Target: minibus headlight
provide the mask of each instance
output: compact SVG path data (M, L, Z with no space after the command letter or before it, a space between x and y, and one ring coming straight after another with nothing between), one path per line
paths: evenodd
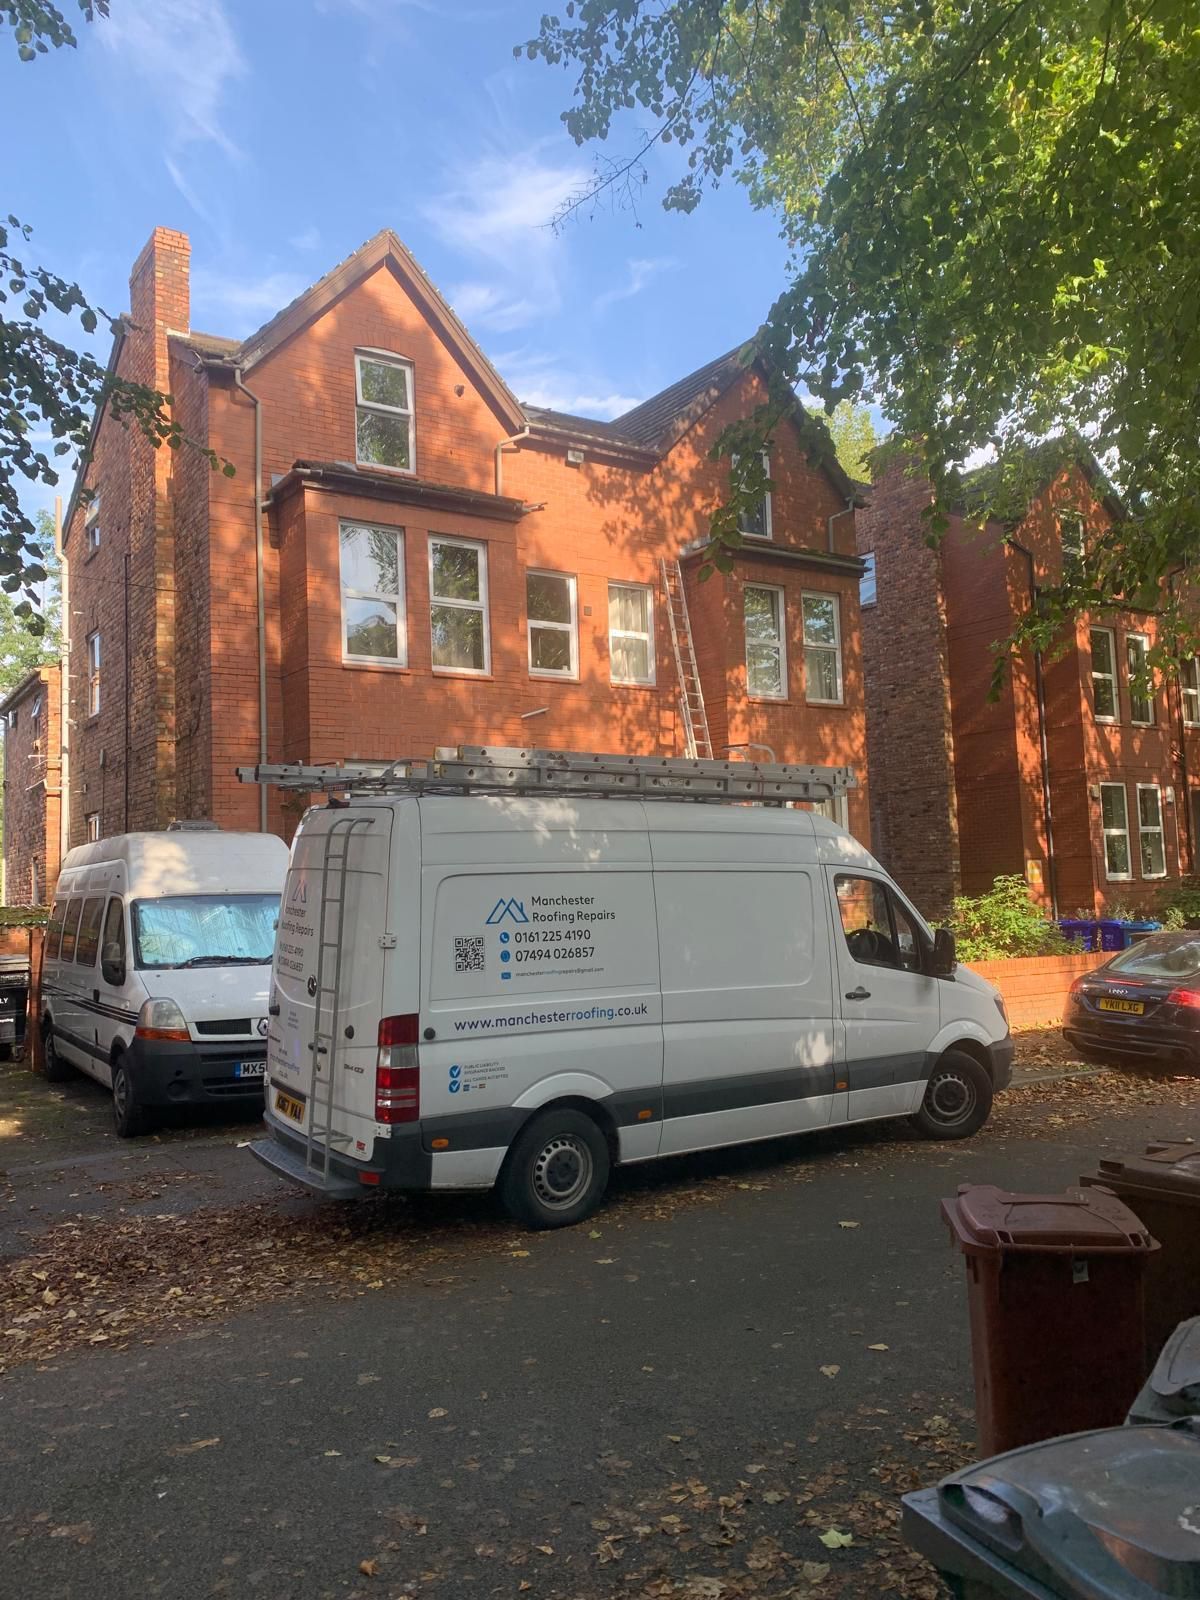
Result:
M186 1019L176 1002L172 998L151 998L144 1002L139 1012L135 1033L136 1038L156 1040L190 1040L190 1035Z

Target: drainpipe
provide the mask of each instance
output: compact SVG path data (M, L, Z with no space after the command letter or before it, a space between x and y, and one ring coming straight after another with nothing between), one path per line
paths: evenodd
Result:
M1034 649L1035 687L1038 717L1043 811L1047 850L1048 884L1053 919L1057 921L1059 913L1056 860L1054 842L1049 766L1043 657L1040 649ZM1025 558L1028 570L1031 609L1036 611L1039 597L1033 552L1011 537L1006 543Z
M1178 730L1178 764L1180 775L1180 793L1176 795L1175 814L1177 862L1180 878L1184 876L1183 864L1180 858L1179 843L1181 834L1180 811L1184 814L1183 831L1188 841L1188 875L1195 875L1197 868L1197 839L1194 835L1186 741L1187 733L1181 682L1176 672L1174 693L1172 697ZM1184 569L1180 567L1167 574L1168 590L1174 598L1175 580ZM1177 655L1179 641L1175 640Z
M60 827L59 864L60 868L70 847L70 809L69 764L70 727L69 708L70 620L69 565L63 546L62 505L61 495L55 498L55 520L54 543L60 569L60 598L62 622L62 646L60 656Z
M252 402L254 409L254 502L256 570L259 764L264 766L267 761L267 701L263 505L262 413L260 400L243 382L241 366L233 366L232 371L235 386ZM259 785L259 827L261 832L267 832L267 793L265 785Z
M829 553L833 553L835 549L833 523L840 518L853 512L855 508L855 499L850 498L843 509L829 516L827 520L827 549Z
M499 498L503 492L503 469L502 462L503 454L507 451L516 451L521 441L529 437L531 428L527 425L517 433L502 440L495 446L494 459L494 493Z
M128 681L130 657L129 644L130 621L129 606L131 575L131 555L127 550L123 558L123 639L124 669L126 676L125 693L123 780L123 833L129 830L131 747L130 707L131 698Z

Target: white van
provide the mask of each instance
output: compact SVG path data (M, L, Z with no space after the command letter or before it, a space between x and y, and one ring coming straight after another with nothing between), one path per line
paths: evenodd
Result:
M40 1015L46 1077L57 1081L74 1065L112 1090L117 1133L127 1137L147 1130L163 1108L253 1099L262 1094L269 970L288 849L274 834L220 832L213 827L181 824L163 831L125 834L75 847L64 858L44 947Z
M377 777L332 769L243 768L242 777L351 794L306 813L293 843L274 956L265 1120L271 1137L250 1147L263 1163L311 1188L342 1198L371 1189L499 1188L511 1212L538 1228L577 1222L600 1202L612 1165L858 1121L907 1115L929 1137L961 1138L976 1132L1011 1075L1012 1041L997 989L955 963L950 934L934 934L869 853L839 826L812 811L743 803L750 796L822 798L843 778L835 769L788 769L713 762L640 763L605 757L625 779L608 798L603 767L584 793L570 793L573 758L542 752L491 752L464 751L464 759L396 769ZM703 804L704 785L740 804ZM687 769L686 787L661 774L666 767ZM498 757L524 758L502 770Z

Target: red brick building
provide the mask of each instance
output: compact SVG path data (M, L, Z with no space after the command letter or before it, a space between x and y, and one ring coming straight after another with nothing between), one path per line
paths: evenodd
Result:
M188 238L158 228L132 270L130 321L112 352L116 370L170 392L185 433L235 466L234 477L213 471L198 450L154 451L139 437L101 416L86 477L76 485L64 527L70 573L71 840L206 815L229 827L265 826L289 835L293 820L277 797L237 783L233 768L259 759L324 761L389 757L465 742L684 754L686 744L661 560L680 558L714 755L731 746L767 746L777 760L851 764L864 787L849 797L849 825L869 836L853 485L825 455L801 408L780 424L770 450L771 487L728 577L696 578L711 513L727 492L727 468L708 455L723 427L765 399L764 374L729 354L610 423L522 407L404 246L389 231L378 235L240 344L190 330Z
M0 701L0 727L3 731L3 787L4 903L10 905L46 905L59 870L60 855L61 709L60 668L49 664L31 672Z
M1174 879L1195 869L1200 838L1200 674L1194 661L1184 681L1156 682L1150 695L1138 693L1136 663L1159 637L1156 614L1128 609L1078 618L1072 634L1038 657L1027 651L1015 662L996 699L989 696L997 643L1029 608L1032 590L1061 580L1064 561L1104 534L1122 514L1090 460L1062 466L1036 493L1016 526L980 525L955 514L938 549L929 548L921 512L931 499L929 484L895 461L882 473L858 522L859 549L868 565L863 621L875 851L925 909L939 913L956 893L979 894L1000 874L1023 874L1041 902L1065 917L1080 908L1090 915L1116 905L1151 908Z

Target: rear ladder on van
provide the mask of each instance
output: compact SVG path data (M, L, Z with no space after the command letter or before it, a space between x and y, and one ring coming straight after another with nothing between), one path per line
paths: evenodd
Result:
M305 1155L306 1172L317 1174L323 1186L328 1186L333 1143L348 1143L349 1134L334 1134L335 1060L339 1021L348 855L356 830L373 826L373 816L350 815L336 820L326 833L322 860L312 1039L309 1047L314 1061ZM336 929L331 938L329 928L331 917Z

